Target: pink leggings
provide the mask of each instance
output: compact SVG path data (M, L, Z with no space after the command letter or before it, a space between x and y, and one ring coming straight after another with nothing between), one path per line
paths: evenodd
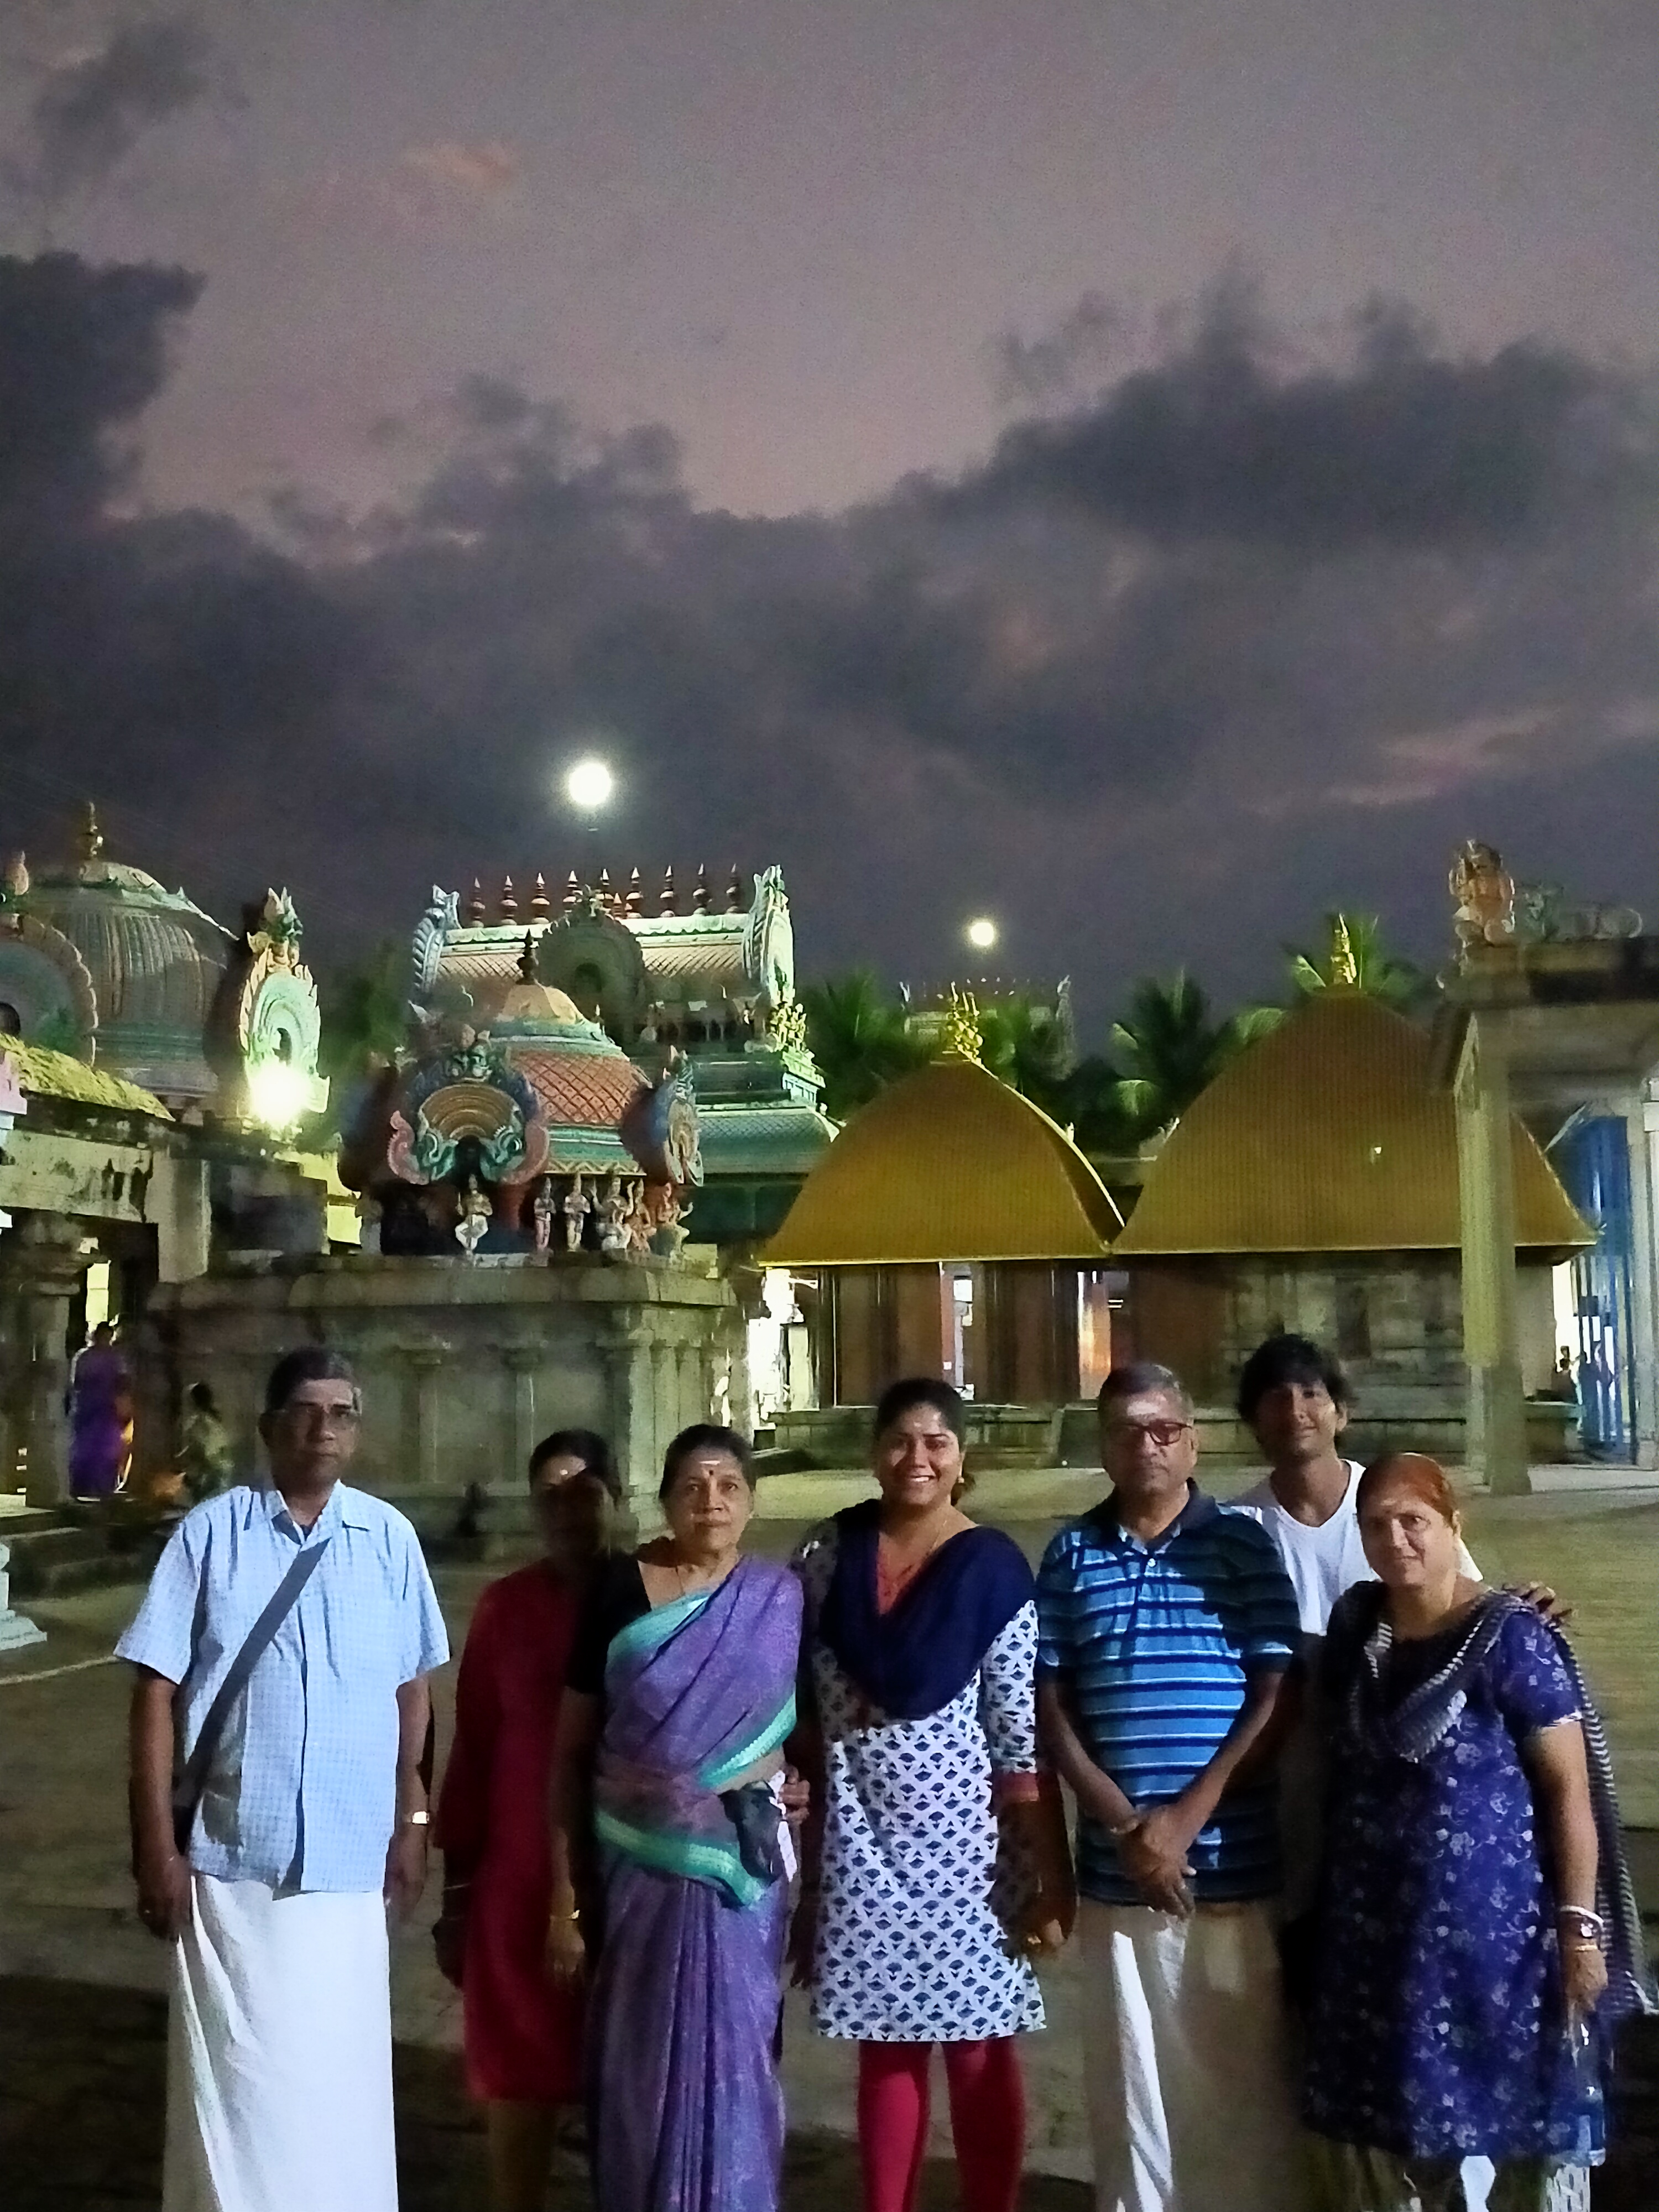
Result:
M1012 2037L968 2043L945 2043L943 2047L963 2212L1014 2212L1019 2189L1025 2134L1024 2095L1016 2047ZM931 2044L865 2042L859 2046L858 2126L865 2212L914 2212L928 2132Z

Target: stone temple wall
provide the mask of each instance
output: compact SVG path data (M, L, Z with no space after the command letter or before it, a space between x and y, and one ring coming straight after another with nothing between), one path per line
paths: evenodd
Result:
M654 1522L662 1452L679 1427L746 1407L743 1327L735 1298L724 1281L671 1266L620 1266L596 1256L460 1260L351 1255L228 1272L157 1289L146 1317L147 1352L164 1374L175 1406L195 1381L210 1382L246 1466L258 1464L257 1421L266 1375L283 1352L309 1341L327 1342L350 1358L362 1383L365 1417L350 1480L396 1501L425 1532L445 1533L454 1526L462 1492L477 1483L505 1499L522 1497L528 1453L540 1437L558 1426L591 1426L611 1438L640 1522Z

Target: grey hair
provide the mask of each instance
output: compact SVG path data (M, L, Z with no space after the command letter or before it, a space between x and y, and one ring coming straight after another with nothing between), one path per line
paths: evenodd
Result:
M268 1417L285 1409L298 1388L313 1382L337 1381L351 1385L354 1412L362 1412L362 1392L354 1368L343 1354L325 1346L313 1344L299 1347L285 1354L271 1370L266 1384L264 1411Z
M1183 1419L1191 1421L1194 1413L1194 1402L1185 1385L1172 1370L1157 1362L1135 1360L1111 1369L1100 1388L1097 1401L1098 1412L1103 1420L1114 1406L1131 1397L1154 1392L1170 1396L1178 1403Z

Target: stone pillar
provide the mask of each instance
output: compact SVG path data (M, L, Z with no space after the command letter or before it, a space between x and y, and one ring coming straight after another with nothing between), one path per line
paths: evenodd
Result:
M1460 1175L1464 1353L1468 1376L1468 1458L1471 1469L1483 1474L1493 1494L1525 1494L1530 1490L1524 1400L1519 1356L1512 1138L1507 1064L1476 1018L1468 1024L1455 1082Z
M1659 1220L1656 1220L1656 1206L1659 1204L1659 1102L1640 1101L1627 1115L1632 1228L1632 1360L1635 1391L1633 1439L1636 1463L1645 1469L1659 1467Z
M35 1623L12 1610L9 1604L9 1547L0 1542L0 1652L6 1652L43 1643L46 1640L46 1634Z
M29 1505L50 1509L64 1503L69 1496L69 1427L66 1404L70 1370L67 1341L71 1303L79 1291L85 1268L79 1225L68 1217L37 1212L27 1217L7 1237L3 1251L5 1275L12 1295L15 1345L21 1370L13 1416L27 1455L27 1494Z
M163 1153L156 1160L152 1212L156 1225L158 1276L161 1282L176 1283L194 1279L206 1273L210 1264L211 1224L209 1166L205 1161Z
M416 1483L422 1489L436 1488L440 1483L439 1379L446 1355L436 1345L414 1347L406 1355L413 1385L413 1452Z
M511 1382L510 1463L514 1475L522 1479L537 1441L535 1374L542 1356L537 1346L519 1345L504 1347L502 1356Z
M638 1318L619 1319L599 1348L607 1370L611 1408L610 1435L624 1487L627 1507L641 1528L648 1529L660 1523L660 1510L656 1493L659 1475L655 1398L654 1336Z

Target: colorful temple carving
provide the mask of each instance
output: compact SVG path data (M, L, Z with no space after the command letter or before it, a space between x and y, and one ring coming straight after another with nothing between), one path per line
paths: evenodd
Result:
M818 1108L821 1078L806 1047L805 1018L796 993L793 934L782 871L773 866L744 882L733 869L718 908L701 867L684 912L670 867L649 914L637 867L620 890L603 869L593 884L568 875L557 909L540 874L523 906L509 877L490 908L476 878L464 913L459 895L437 888L413 935L413 997L453 1042L468 1025L502 1047L534 1088L547 1088L547 1127L567 1131L562 1165L546 1168L556 1179L583 1175L582 1197L614 1212L620 1199L609 1179L644 1181L639 1198L648 1208L666 1202L647 1194L676 1188L679 1213L658 1228L682 1224L695 1187L696 1239L732 1249L769 1235L835 1132ZM671 1174L655 1156L670 1133L652 1133L641 1091L661 1098L661 1113L695 1118L698 1171ZM556 1208L575 1197L568 1182L551 1196Z

